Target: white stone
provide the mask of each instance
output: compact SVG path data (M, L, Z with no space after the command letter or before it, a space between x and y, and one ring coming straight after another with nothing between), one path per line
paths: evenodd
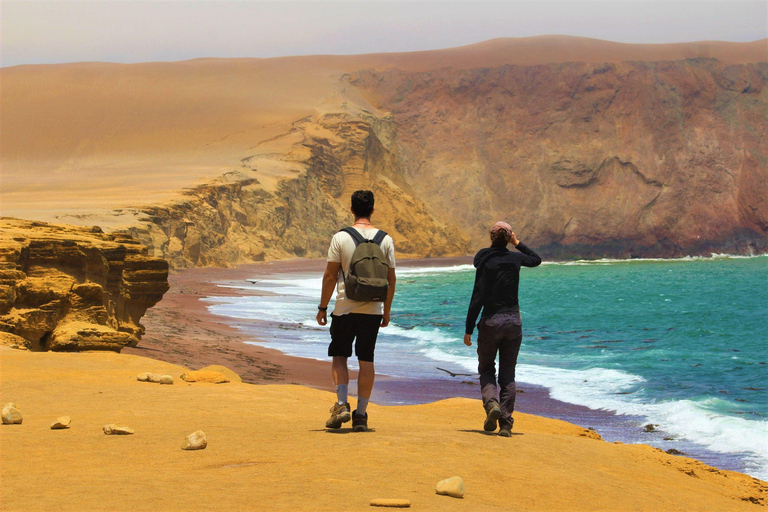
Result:
M159 383L162 384L170 385L174 384L174 380L172 376L168 375L162 375L160 378Z
M196 450L205 449L207 446L207 439L206 434L202 431L199 430L186 437L181 449L188 450Z
M450 496L458 498L463 498L465 491L464 481L458 476L439 481L436 486L436 490L437 494Z
M68 429L71 422L71 418L67 416L63 416L58 418L53 422L50 428L53 429Z
M3 407L2 412L2 424L21 424L23 420L21 413L17 406L13 403L8 403Z
M134 430L126 426L117 424L108 424L103 427L103 430L106 435L127 435L134 434Z

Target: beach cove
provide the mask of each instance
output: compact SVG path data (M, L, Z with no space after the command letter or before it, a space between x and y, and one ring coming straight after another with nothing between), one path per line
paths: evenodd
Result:
M441 510L751 510L768 499L768 484L738 472L723 470L649 446L607 442L589 428L611 414L553 400L545 388L521 382L514 436L507 440L483 433L476 383L462 375L414 379L382 376L377 382L369 434L353 435L349 428L333 434L322 428L332 396L327 362L287 355L269 348L270 339L256 340L253 326L262 326L264 334L275 332L266 322L241 322L211 313L212 298L264 293L239 287L256 279L302 273L320 275L324 261L293 260L249 265L232 269L201 268L180 271L170 276L171 290L143 319L148 331L138 347L118 353L57 354L0 349L1 395L20 406L25 417L23 425L4 425L0 432L2 453L2 505L6 510L140 510L144 509L273 510L277 509L336 510L341 499L349 510L367 509L371 498L411 499L413 510ZM183 371L221 364L241 375L245 383L188 384L178 378ZM436 481L459 474L468 486L464 500L434 495ZM199 453L180 450L183 437L200 428L208 434L209 447ZM101 434L102 425L120 421L137 430L134 436L111 438ZM137 374L147 371L173 375L175 386L160 386L136 381ZM465 265L467 259L403 262L404 277L409 267ZM50 421L63 414L73 417L71 429L50 432ZM532 415L525 412L570 418L572 423ZM350 462L353 453L366 453L357 465ZM331 464L332 454L341 454L343 462ZM64 464L67 476L55 476Z

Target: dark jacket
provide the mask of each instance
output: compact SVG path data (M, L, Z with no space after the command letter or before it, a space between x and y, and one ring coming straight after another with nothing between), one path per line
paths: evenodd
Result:
M472 334L479 314L482 308L482 317L486 318L498 313L518 310L519 271L521 266L535 267L541 264L541 258L532 250L520 242L516 247L519 252L511 251L506 248L491 247L480 250L474 258L474 265L477 269L473 291L466 320L466 334Z

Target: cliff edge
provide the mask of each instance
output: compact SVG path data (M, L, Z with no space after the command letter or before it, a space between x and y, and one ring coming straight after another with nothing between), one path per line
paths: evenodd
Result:
M121 350L124 346L136 346L145 330L139 321L148 308L156 304L168 289L168 263L161 259L148 256L147 249L127 234L106 234L96 227L90 229L5 218L0 218L0 343L36 351Z

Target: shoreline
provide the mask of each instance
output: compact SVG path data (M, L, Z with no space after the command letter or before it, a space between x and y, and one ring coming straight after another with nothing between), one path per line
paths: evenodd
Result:
M269 325L264 321L241 319L236 320L211 313L203 300L207 297L263 295L260 291L233 288L250 280L287 273L317 273L319 280L325 265L325 260L294 259L250 264L231 268L196 268L180 270L168 277L172 287L160 303L148 311L143 321L148 331L137 347L124 349L123 353L143 356L196 369L211 365L223 365L240 375L244 382L252 384L296 384L333 392L329 361L293 356L268 347L269 340L258 335L259 327ZM654 442L666 447L660 432L643 432L643 418L598 410L553 399L547 388L519 381L516 411L558 419L597 431L608 441L646 444ZM371 402L389 406L423 404L455 397L476 399L478 419L482 414L479 398L478 383L461 377L448 377L443 378L428 377L413 379L378 374ZM687 455L719 468L744 472L744 463L736 457L710 451L691 443L684 443ZM472 263L470 257L432 259L411 259L398 262L398 268L448 267ZM351 370L350 396L355 396L356 372ZM239 323L248 329L238 329Z

